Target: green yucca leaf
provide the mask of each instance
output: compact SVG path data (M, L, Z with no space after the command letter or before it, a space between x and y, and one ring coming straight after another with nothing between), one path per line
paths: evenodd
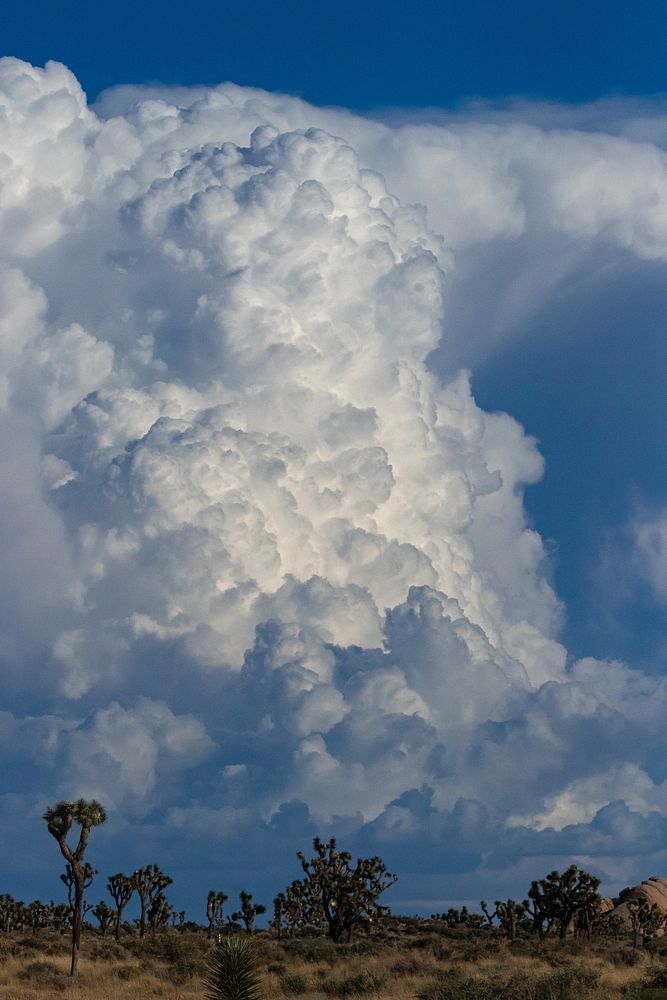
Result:
M234 936L223 940L213 953L209 961L205 980L208 990L205 1000L261 1000L260 985L255 954L248 938Z

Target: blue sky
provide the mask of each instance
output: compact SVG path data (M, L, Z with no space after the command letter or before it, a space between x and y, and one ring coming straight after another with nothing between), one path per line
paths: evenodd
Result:
M611 94L645 94L661 92L665 86L663 58L667 13L661 0L595 2L546 4L520 0L508 6L491 0L446 0L413 5L345 0L334 3L212 2L195 0L185 8L166 6L153 0L140 4L118 2L112 8L75 2L64 5L33 1L9 5L2 13L3 50L37 63L53 57L70 65L91 97L115 83L215 84L224 80L302 96L309 101L356 108L449 106L477 97L490 101L515 95L580 103Z
M667 700L667 569L666 366L667 168L663 56L667 8L649 1L637 4L496 4L191 5L174 16L156 4L96 6L27 3L0 14L2 136L0 226L0 540L6 572L0 581L0 748L5 759L0 831L12 843L19 825L31 850L2 862L0 888L22 896L59 890L40 814L55 797L93 793L110 807L94 861L104 872L157 861L175 876L174 901L193 908L211 887L251 890L266 900L295 872L294 855L318 830L385 858L400 874L396 906L429 912L451 901L519 893L544 870L586 855L608 892L667 865L663 719Z

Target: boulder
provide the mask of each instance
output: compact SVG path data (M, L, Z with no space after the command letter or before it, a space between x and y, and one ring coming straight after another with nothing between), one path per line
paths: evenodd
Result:
M630 921L627 905L628 901L635 899L640 901L645 900L651 904L656 904L667 917L667 877L651 876L635 886L624 888L619 895L612 902L611 912L620 916L629 927ZM664 930L659 930L658 935L664 934ZM603 912L610 912L607 907Z

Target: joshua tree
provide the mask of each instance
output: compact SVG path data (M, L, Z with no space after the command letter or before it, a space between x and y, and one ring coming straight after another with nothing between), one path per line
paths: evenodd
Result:
M140 898L141 910L139 925L140 937L144 938L148 911L151 905L162 891L174 881L161 871L157 865L153 864L134 872L132 878L133 885Z
M2 894L0 897L0 931L8 933L18 928L23 922L25 908L23 903L15 900L10 894Z
M339 942L344 933L350 941L354 925L369 922L389 909L377 903L379 896L397 880L397 876L388 872L380 858L358 859L354 868L351 864L351 853L337 850L335 837L325 843L317 836L313 842L315 857L308 861L300 851L297 856L300 861L306 877L303 888L307 903L306 909L312 912L321 911L328 927L329 935L334 942Z
M108 890L116 906L115 939L118 942L120 935L120 930L123 911L129 902L135 890L135 885L133 876L127 876L121 873L118 873L109 877L107 884Z
M266 907L262 904L253 904L252 899L252 895L244 891L240 891L241 910L232 914L232 921L242 920L245 926L247 934L252 934L256 916L260 915L266 912Z
M74 906L72 920L72 954L70 976L76 977L78 970L78 957L83 917L83 906L85 875L85 865L83 859L92 828L105 822L107 816L104 809L97 801L80 799L72 802L62 801L47 809L43 817L47 823L49 832L56 840L66 862L71 866L74 883ZM75 821L80 827L78 843L74 849L67 843L67 837Z
M489 912L487 901L481 900L480 906L486 918L489 928L493 928L493 922L497 917L501 929L505 932L510 942L515 942L518 928L525 919L526 915L525 907L511 899L504 901L496 900L494 904L495 908L493 912Z
M544 879L532 881L527 900L523 904L541 938L547 935L552 926L557 925L561 939L565 939L567 931L575 917L583 910L588 909L592 912L599 907L600 898L597 890L601 881L573 864L562 874L555 870L550 873Z
M223 924L223 915L224 903L228 900L228 896L224 892L220 891L210 890L207 897L206 910L206 915L208 923L208 938L211 939L215 930L219 932Z
M479 914L470 912L465 904L460 910L452 907L447 912L439 914L432 914L431 919L444 923L449 927L454 927L458 926L470 928L478 928L483 926L484 918ZM496 913L490 916L485 908L487 904L483 900L481 904L490 926Z
M594 935L603 938L613 938L618 939L625 930L625 923L622 917L618 914L611 912L604 913L600 912L595 919L592 930Z
M280 941L282 934L283 915L285 906L285 893L278 893L278 895L274 898L273 903L274 912L273 919L271 923L272 928L277 932L277 936Z
M116 916L116 911L109 907L105 901L100 901L92 910L93 915L98 921L100 932L102 939L106 936L107 931L113 922Z
M209 962L205 981L207 987L206 1000L261 1000L260 985L255 955L247 937L235 936L225 939L215 950Z
M595 892L584 899L574 918L574 932L576 937L585 938L589 943L598 924L601 914L602 898Z
M645 899L632 898L627 900L627 908L633 932L633 946L637 947L639 935L644 942L647 937L652 937L656 932L664 927L667 918L658 905Z
M69 904L59 903L61 904L51 904L50 909L50 918L52 926L59 932L62 932L67 926L71 924L72 914L72 910Z
M162 892L158 892L152 900L147 914L149 927L152 934L166 926L169 922L173 911L170 903Z
M495 913L498 918L500 926L512 944L516 939L518 929L525 917L526 912L524 906L510 898L505 901L496 900L494 904L496 908Z
M279 905L281 922L290 932L309 926L320 928L324 923L324 916L319 899L313 897L309 883L305 880L295 880L286 887L285 893L280 893L274 902L274 918L276 913L276 906Z
M49 920L49 906L38 900L34 900L25 909L25 920L34 933L48 926Z

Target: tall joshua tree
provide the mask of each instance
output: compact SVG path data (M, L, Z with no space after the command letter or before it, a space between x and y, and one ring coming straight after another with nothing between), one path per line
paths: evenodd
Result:
M164 889L174 881L161 871L157 865L151 864L142 869L138 869L133 873L132 880L135 889L139 895L141 908L139 929L141 939L145 934L147 918L151 906Z
M123 911L129 902L136 889L133 876L127 876L121 873L110 876L107 882L107 887L116 907L115 930L115 940L119 941Z
M208 923L208 938L211 939L215 930L219 932L223 924L223 909L228 897L224 892L220 891L210 890L207 897L206 911L206 915Z
M72 953L70 975L76 978L78 970L78 958L83 918L83 904L87 866L83 860L92 828L105 822L106 814L102 805L95 800L80 799L75 801L62 801L47 809L43 817L47 823L49 832L58 843L61 853L71 868L74 887L74 901L72 920ZM74 848L67 842L67 837L75 821L80 827L78 842Z
M523 907L530 917L541 939L548 935L551 927L557 926L560 939L564 940L571 924L582 911L587 909L594 914L598 911L600 898L597 891L601 881L573 863L563 874L555 870L549 873L544 879L534 880L528 893L528 899L523 902Z
M386 867L379 857L358 859L354 868L351 863L351 853L337 850L335 837L325 843L317 836L312 843L316 854L310 861L299 851L297 855L306 876L302 883L308 910L321 912L327 924L330 938L337 944L345 934L349 942L354 925L367 923L384 913L388 912L388 908L377 903L379 896L397 880L397 876L387 871Z

